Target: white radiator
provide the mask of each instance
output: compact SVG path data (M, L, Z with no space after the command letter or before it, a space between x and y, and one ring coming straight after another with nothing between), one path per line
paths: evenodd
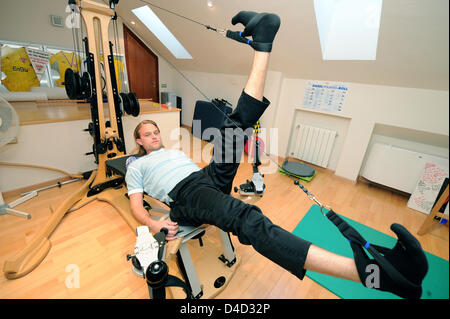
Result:
M414 151L382 143L374 143L368 151L365 164L361 171L361 175L370 181L396 189L408 193L412 193L415 189L420 178L426 163L432 163L449 168L449 160L444 158Z
M296 130L291 148L290 155L303 161L323 167L327 168L331 154L334 143L335 143L336 131L309 126L301 124L302 125L297 125Z

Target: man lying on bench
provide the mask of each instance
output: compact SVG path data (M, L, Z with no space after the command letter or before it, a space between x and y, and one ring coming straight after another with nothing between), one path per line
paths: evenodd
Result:
M162 228L168 228L167 240L175 239L179 224L197 226L204 224L211 224L238 237L240 243L253 246L255 250L295 275L302 280L307 269L313 271L364 283L369 273L365 272L367 265L374 264L380 266L380 290L389 291L406 298L419 298L421 294L421 283L428 269L426 259L419 242L401 225L392 228L399 238L398 244L392 249L385 249L381 257L386 263L369 257L363 252L368 244L361 244L361 253L355 253L355 259L334 254L298 237L276 225L266 218L257 206L247 204L229 195L242 153L242 149L233 145L243 145L244 134L239 134L237 127L245 131L256 123L270 103L263 94L272 43L280 25L279 17L273 14L242 11L231 20L233 24L242 23L245 27L242 37L251 36L252 40L247 41L254 50L253 64L246 84L235 109L226 119L221 130L221 140L216 137L213 157L209 165L201 169L180 150L165 149L162 145L160 131L156 123L148 120L139 123L134 132L135 139L140 148L140 157L129 164L125 179L127 184L132 213L139 222L149 227L152 232L158 232ZM170 206L170 219L162 220L152 220L142 205L144 192ZM226 128L233 129L236 133L231 137L225 133ZM233 158L231 163L225 159Z

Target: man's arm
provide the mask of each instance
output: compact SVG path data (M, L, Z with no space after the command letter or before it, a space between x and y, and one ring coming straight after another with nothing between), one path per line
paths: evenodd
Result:
M165 236L167 240L171 240L176 238L175 236L178 231L178 224L168 219L160 221L161 220L155 220L151 218L148 212L143 205L143 193L139 193L130 194L130 204L131 212L138 222L149 227L151 232L155 233L159 232L162 228L167 228L169 233Z

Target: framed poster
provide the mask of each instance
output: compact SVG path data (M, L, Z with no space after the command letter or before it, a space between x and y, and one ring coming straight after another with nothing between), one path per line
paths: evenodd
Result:
M334 113L342 113L348 91L348 85L344 83L320 81L308 81L306 85L304 97L302 104L303 107L309 109Z

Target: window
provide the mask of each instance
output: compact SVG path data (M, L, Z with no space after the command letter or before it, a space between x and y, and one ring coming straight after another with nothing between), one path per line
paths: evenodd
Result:
M376 60L376 56L378 39L381 16L382 0L314 0L314 5L317 25L319 34L323 60Z
M148 6L144 6L131 10L151 32L159 39L174 56L178 59L192 59L192 57L189 53L176 38L164 24Z

